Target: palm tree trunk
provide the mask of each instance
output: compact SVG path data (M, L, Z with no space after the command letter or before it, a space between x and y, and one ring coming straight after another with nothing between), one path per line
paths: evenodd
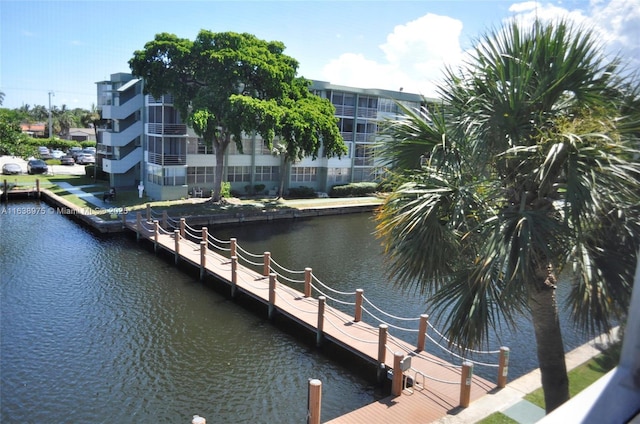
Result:
M546 414L550 412L565 402L569 399L568 379L565 361L564 349L560 327L556 297L555 280L553 273L540 272L537 277L538 281L536 285L529 290L528 302L533 322L537 346L537 351L542 385L544 393Z

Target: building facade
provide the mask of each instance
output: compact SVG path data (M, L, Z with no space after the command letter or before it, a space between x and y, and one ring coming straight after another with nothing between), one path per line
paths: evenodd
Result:
M98 164L108 176L111 185L117 187L136 187L141 181L148 197L157 200L169 200L210 193L213 186L215 158L213 149L205 144L182 120L174 106L172 96L166 95L157 98L143 94L144 81L124 73L112 74L110 80L97 83L98 96L97 107L101 112L104 124L98 129ZM314 161L309 157L297 162L284 165L280 157L272 153L257 135L247 134L242 138L242 154L234 142L228 147L225 160L224 180L229 182L233 191L242 194L258 191L275 194L284 178L284 191L294 187L310 187L319 192L327 192L335 185L378 180L380 170L375 155L375 145L378 141L379 123L384 119L397 117L399 112L396 100L410 107L419 107L425 99L417 94L373 89L364 89L335 85L321 81L313 81L311 89L314 94L330 100L335 107L340 132L348 148L348 154L340 158L327 158L322 151Z

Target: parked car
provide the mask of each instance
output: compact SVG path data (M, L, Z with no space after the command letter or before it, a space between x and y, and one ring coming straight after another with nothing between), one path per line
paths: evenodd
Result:
M61 165L68 165L73 166L75 163L75 161L73 157L69 155L64 156L60 157Z
M55 149L50 152L51 156L55 159L59 159L65 155L62 151L58 149Z
M78 164L82 165L93 164L95 163L95 159L94 155L85 153L82 153L77 155L75 160Z
M75 159L77 155L78 154L82 152L82 148L80 147L72 147L68 149L67 154L73 158Z
M2 167L2 173L5 175L15 175L19 174L23 171L22 170L19 164L13 163L5 163Z
M48 167L46 163L42 160L38 159L32 159L34 160L29 160L27 164L27 173L31 175L32 174L40 174L47 173L48 171Z

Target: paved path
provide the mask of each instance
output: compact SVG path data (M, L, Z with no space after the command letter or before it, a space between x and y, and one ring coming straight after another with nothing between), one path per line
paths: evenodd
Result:
M112 205L95 196L94 194L85 191L82 189L87 188L94 187L94 185L74 186L68 183L64 182L56 182L56 185L68 192L101 209L106 209L112 207Z
M486 395L470 404L468 408L456 415L449 415L435 422L441 424L467 424L479 421L495 412L501 412L521 424L534 424L545 416L545 410L523 399L523 397L541 387L540 370L535 370L509 383L504 389ZM611 331L611 339L606 335L602 335L566 354L565 360L568 372L602 352L602 346L607 346L610 340L617 340L617 327Z

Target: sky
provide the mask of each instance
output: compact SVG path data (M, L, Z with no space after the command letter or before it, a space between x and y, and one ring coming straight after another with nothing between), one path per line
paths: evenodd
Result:
M285 53L299 61L298 75L339 85L404 91L434 97L445 65L456 66L483 33L500 28L509 18L531 23L535 18L548 19L568 18L595 31L608 54L619 54L631 70L640 68L640 0L565 0L548 2L495 0L424 0L404 1L382 0L341 1L337 0L287 1L142 0L136 1L52 0L0 0L0 89L5 95L2 107L14 109L26 105L61 106L90 109L96 102L96 82L106 80L114 73L129 72L128 60L158 33L165 32L193 40L201 29L217 32L231 31L251 33L262 39L282 41L286 47Z

